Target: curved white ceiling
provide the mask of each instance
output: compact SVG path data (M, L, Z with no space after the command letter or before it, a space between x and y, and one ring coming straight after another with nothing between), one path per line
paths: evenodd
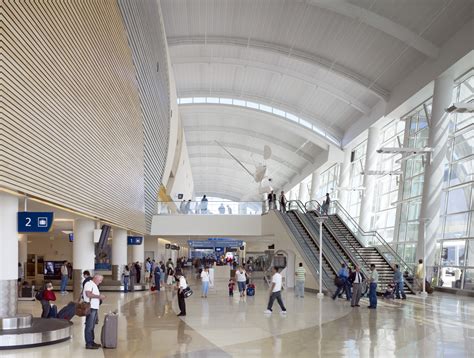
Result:
M424 61L436 59L440 47L472 17L473 4L472 0L400 0L394 1L355 0L160 0L175 77L178 97L224 97L256 102L291 113L339 139L347 129L369 114L376 104L389 99L391 90ZM274 162L282 163L278 175L280 182L289 181L296 172L300 172L331 143L322 141L320 137L296 124L285 123L277 116L235 107L199 105L180 106L193 167L202 166L210 170L197 169L196 192L213 189L214 194L225 192L224 178L232 179L231 162L214 142L217 137L249 163L260 154L264 144L271 143L275 153ZM235 198L244 193L255 189L236 167L237 183L233 183L231 196ZM307 141L311 148L295 155L290 152ZM225 166L224 172L211 176L220 164Z

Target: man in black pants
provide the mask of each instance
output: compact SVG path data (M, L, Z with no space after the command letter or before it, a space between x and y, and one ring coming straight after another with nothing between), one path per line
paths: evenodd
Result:
M186 316L186 307L184 293L183 291L188 287L185 277L183 275L181 270L177 270L176 277L177 275L178 287L178 303L180 311L181 312L177 315L180 316Z
M270 295L267 310L264 311L265 314L272 314L272 307L275 299L276 299L281 309L281 314L286 314L287 312L281 297L282 280L282 276L278 271L278 267L273 267L272 270L273 275L272 278L272 284L270 290Z

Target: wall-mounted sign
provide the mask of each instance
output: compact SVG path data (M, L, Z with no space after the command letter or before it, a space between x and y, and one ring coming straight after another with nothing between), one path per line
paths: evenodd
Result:
M165 249L170 249L171 248L171 244L165 244Z
M17 225L19 233L42 233L49 232L52 226L53 222L54 212L18 212L17 218L19 223Z
M143 241L143 237L139 236L127 236L127 245L141 245Z
M171 245L171 250L178 250L181 248L179 246L175 245Z

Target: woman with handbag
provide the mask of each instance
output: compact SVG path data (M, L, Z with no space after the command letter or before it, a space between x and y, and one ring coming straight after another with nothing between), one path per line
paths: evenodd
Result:
M178 303L180 311L180 313L176 316L186 316L186 310L185 297L184 290L187 289L188 285L186 280L181 270L177 270L176 273L177 282L178 296Z

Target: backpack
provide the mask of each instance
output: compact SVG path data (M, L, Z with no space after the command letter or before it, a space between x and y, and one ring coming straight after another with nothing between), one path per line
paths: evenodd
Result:
M43 299L44 289L41 289L37 291L35 295L35 299L39 301L42 301Z

